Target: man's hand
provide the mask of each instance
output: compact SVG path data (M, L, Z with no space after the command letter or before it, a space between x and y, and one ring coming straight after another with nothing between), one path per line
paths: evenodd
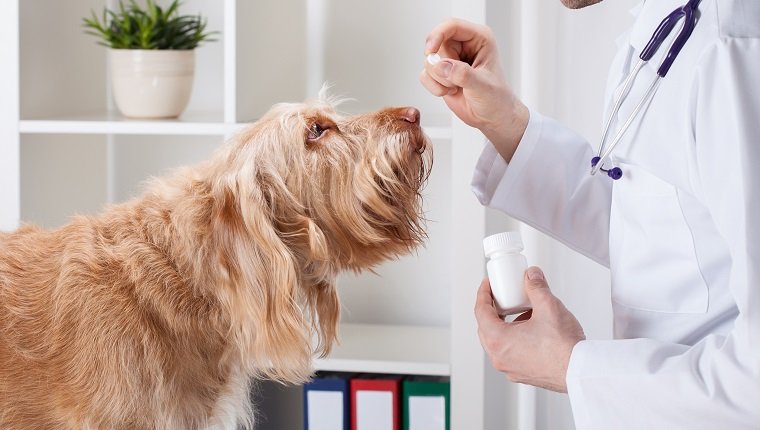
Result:
M426 61L419 80L431 94L442 97L449 108L465 123L482 131L506 161L510 161L523 135L529 120L529 110L514 94L505 80L500 64L495 38L488 27L457 19L450 19L435 27L427 37L425 54L438 53L443 59L433 66Z
M525 271L525 290L533 309L510 323L504 322L498 315L494 305L489 282L487 277L482 283L478 292L475 309L475 313L479 327L478 333L482 344L494 367L505 374L510 381L527 384L559 392L567 392L566 375L571 353L575 345L585 337L582 327L561 301L552 294L541 270L536 267L531 267Z

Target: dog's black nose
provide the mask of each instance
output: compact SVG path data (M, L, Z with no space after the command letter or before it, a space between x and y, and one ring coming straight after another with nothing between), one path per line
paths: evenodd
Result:
M420 119L420 114L419 110L413 107L407 107L398 109L398 113L399 119L403 120L410 123L419 125Z

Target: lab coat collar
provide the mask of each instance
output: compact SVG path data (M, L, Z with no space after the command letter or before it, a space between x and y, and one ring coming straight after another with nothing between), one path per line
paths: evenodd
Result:
M630 32L630 38L629 42L638 56L643 50L651 38L661 21L674 10L687 2L687 0L652 0L643 2L630 11L637 17ZM667 50L670 44L667 39L661 46L653 60L659 58L662 53ZM676 33L681 28L679 23L673 31L671 36Z
M629 12L634 18L638 17L644 5L645 1L642 0L642 1L635 6L629 10Z
M632 29L628 28L616 38L615 42L618 49L620 49L624 46L627 46L629 42L628 41ZM632 15L635 19L639 15L644 4L644 0L629 10L630 15Z

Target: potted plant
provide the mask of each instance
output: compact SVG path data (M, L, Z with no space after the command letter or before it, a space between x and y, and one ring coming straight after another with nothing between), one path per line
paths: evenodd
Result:
M119 0L117 10L104 9L100 19L93 10L91 18L84 18L85 33L100 37L99 44L109 47L109 55L113 95L117 106L123 115L130 117L149 118L170 118L179 116L184 110L189 100L193 82L195 58L194 50L201 42L211 41L210 36L215 33L206 31L206 20L199 16L179 15L180 0L174 0L167 8L162 8L153 0L147 0L144 8L132 0L126 4Z

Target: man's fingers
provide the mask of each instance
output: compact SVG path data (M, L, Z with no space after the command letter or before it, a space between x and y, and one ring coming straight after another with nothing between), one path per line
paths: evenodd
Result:
M420 81L425 88L432 94L439 97L443 96L456 92L456 88L450 88L445 86L441 84L431 77L427 70L423 70L420 75Z
M451 62L455 60L448 58L444 58L434 64L430 64L427 60L424 64L424 71L429 75L432 80L442 86L450 89L458 87L449 80L451 68Z
M526 294L533 308L540 307L554 297L549 288L549 286L541 269L532 265L525 272L524 284Z
M501 328L504 324L493 305L493 297L492 299L490 284L488 278L485 278L481 284L476 296L475 315L481 330L490 330L496 328Z
M464 62L446 58L433 65L426 65L426 69L431 77L437 82L443 86L451 88L458 87L478 91L487 91L489 85L486 74L483 70L477 70L468 64Z
M466 42L481 36L484 31L484 27L461 19L452 18L443 22L434 28L429 34L426 41L425 54L438 52L444 42L449 40L453 40L459 42Z

